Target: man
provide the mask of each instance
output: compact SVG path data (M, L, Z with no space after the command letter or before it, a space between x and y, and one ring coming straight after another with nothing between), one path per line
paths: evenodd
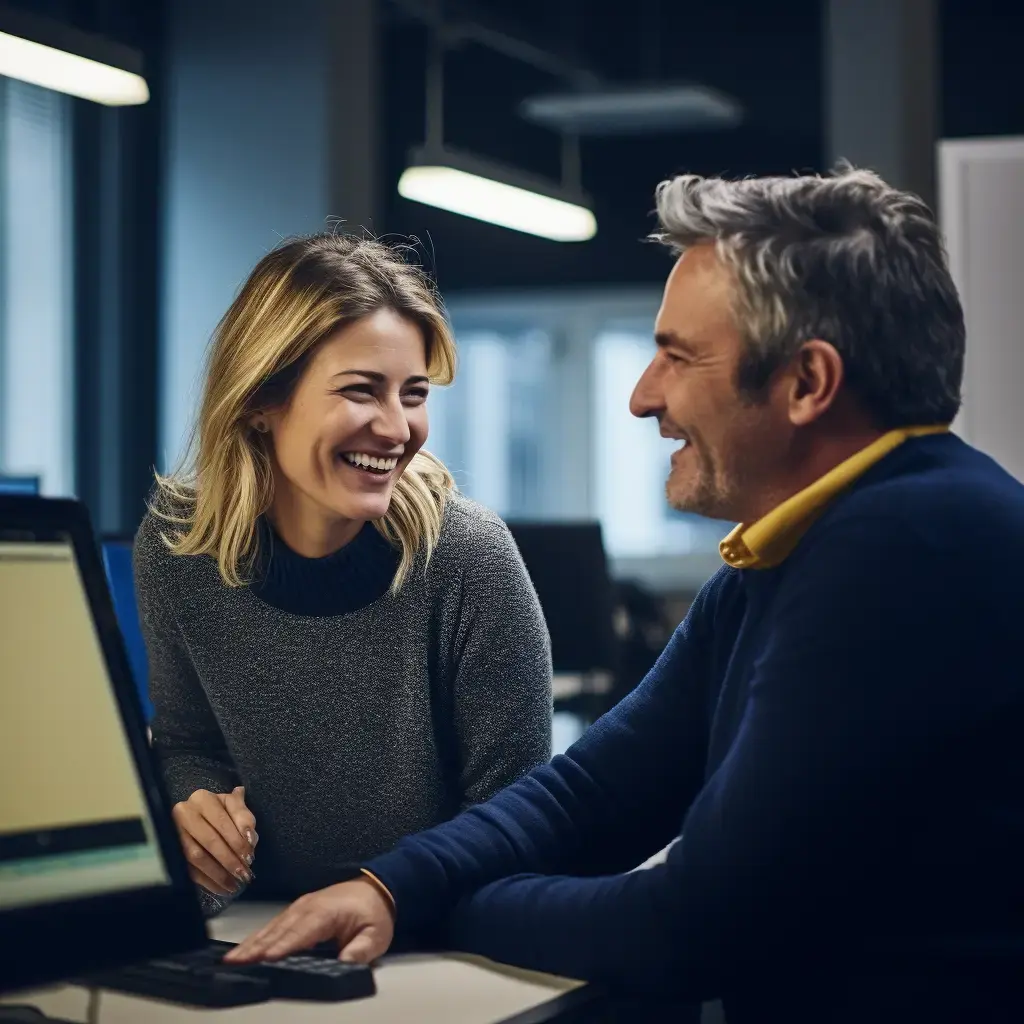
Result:
M724 999L729 1021L995 1020L1019 998L1024 966L1024 685L1016 639L1024 619L1024 487L947 430L959 409L964 350L964 320L936 226L924 203L866 172L846 169L832 176L725 181L685 175L658 187L659 238L677 252L656 325L657 352L631 397L633 414L657 418L662 435L679 440L666 491L675 508L741 523L721 544L725 566L706 584L649 677L566 753L493 798L367 864L362 877L307 896L238 948L234 960L272 958L335 937L346 960L369 961L386 951L396 930L522 966L599 982L616 991ZM630 870L676 837L663 864Z

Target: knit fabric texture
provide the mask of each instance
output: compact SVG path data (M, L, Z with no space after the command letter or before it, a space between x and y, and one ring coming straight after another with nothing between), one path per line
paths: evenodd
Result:
M285 549L260 560L262 576L251 586L228 588L210 556L174 556L159 535L171 526L150 512L140 527L134 550L137 598L149 657L153 744L173 803L200 789L226 793L241 783L258 826L252 897L288 899L351 876L353 866L392 848L399 839L447 819L461 809L487 799L551 756L551 647L539 603L514 541L499 517L455 493L447 504L441 536L428 565L421 554L397 596L381 586L381 558L394 565L394 554L368 525L350 546L326 559L304 559ZM204 909L213 914L226 902L204 895Z

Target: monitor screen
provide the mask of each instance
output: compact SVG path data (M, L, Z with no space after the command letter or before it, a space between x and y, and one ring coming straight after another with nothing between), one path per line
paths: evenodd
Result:
M0 539L0 648L3 652L3 684L0 688L0 872L0 912L172 883L151 819L144 784L137 767L70 538L14 541Z
M536 590L550 634L553 665L556 674L614 670L616 652L613 626L614 592L607 565L600 524L588 522L577 523L567 522L531 523L510 521L508 525Z

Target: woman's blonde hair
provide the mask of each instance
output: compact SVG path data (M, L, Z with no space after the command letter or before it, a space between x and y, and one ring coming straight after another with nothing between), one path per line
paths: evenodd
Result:
M269 434L257 433L249 423L256 411L280 407L288 401L318 345L342 327L385 308L414 322L423 333L429 378L436 384L451 384L455 370L455 344L439 297L425 272L405 260L401 250L367 238L327 233L288 240L260 260L216 329L210 351L202 403L181 468L168 477L159 476L152 511L173 527L163 539L174 554L214 556L226 585L243 586L258 554L258 518L271 507L274 485ZM396 591L404 584L420 549L428 561L439 538L447 496L455 486L449 471L433 455L421 450L396 482L387 514L373 524L402 553L391 590Z

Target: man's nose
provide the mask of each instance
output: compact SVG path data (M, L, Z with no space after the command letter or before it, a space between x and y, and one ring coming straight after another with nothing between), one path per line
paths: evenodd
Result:
M652 360L641 376L634 388L630 400L629 407L631 414L639 418L658 416L664 409L660 379L660 374L656 365L656 361Z

